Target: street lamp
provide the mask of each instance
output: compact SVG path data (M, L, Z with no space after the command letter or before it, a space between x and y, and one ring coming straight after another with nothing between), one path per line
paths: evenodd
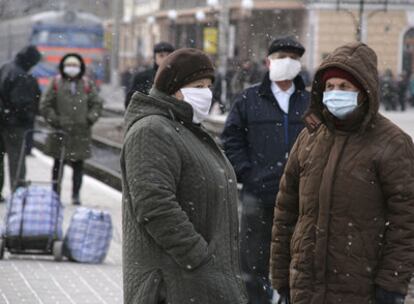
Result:
M171 20L175 21L177 18L177 11L173 9L171 10L169 10L167 14L168 18Z
M219 3L219 0L207 0L207 5L213 7L217 7Z
M146 20L148 24L152 25L153 24L155 23L155 17L153 16L148 16Z
M251 23L249 20L252 14L252 11L254 7L254 1L252 0L242 0L241 3L241 17L239 23L239 32L241 37L248 37L250 34L250 28L249 24ZM250 54L250 48L246 42L242 40L239 44L240 50L239 48L240 52L239 54L240 56L243 60L248 58ZM230 44L234 46L235 43Z
M197 21L196 40L196 47L201 47L201 49L203 44L202 40L203 38L202 27L202 22L206 19L206 15L204 11L200 10L197 10L195 14L195 17Z
M156 19L154 16L151 15L147 17L146 22L148 25L150 29L150 43L151 49L152 49L155 43L154 26ZM149 52L148 48L147 51ZM148 54L147 52L146 56Z
M206 16L205 12L201 10L197 10L195 14L196 20L199 22L201 22L205 20Z
M167 16L171 23L170 24L170 37L169 41L176 45L176 41L175 37L176 33L176 23L177 15L178 15L176 10L173 9L168 11Z
M242 0L241 5L242 8L246 10L250 10L253 9L254 5L254 1L252 0Z

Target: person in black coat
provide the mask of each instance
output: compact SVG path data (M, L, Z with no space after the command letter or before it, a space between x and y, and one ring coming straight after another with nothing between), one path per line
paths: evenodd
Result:
M243 184L242 196L241 235L241 265L251 304L262 303L269 303L272 292L269 280L269 261L272 221L278 186L290 150L298 135L304 126L301 118L308 106L310 95L305 89L304 82L299 74L301 69L300 59L305 51L304 47L292 37L282 37L273 41L268 50L268 63L269 71L265 76L262 83L248 88L237 97L228 116L221 138L225 152L235 169L239 183Z
M134 93L138 91L147 95L152 87L154 80L155 75L159 67L167 56L175 50L173 46L166 42L160 42L154 46L153 52L154 56L154 60L153 67L149 69L136 73L131 80L129 89L125 99L125 110L128 106L131 98Z
M41 92L36 79L28 71L41 60L41 55L35 46L30 45L19 51L13 61L8 62L1 66L0 71L0 97L2 105L1 108L0 131L3 142L3 151L8 154L9 166L9 170L12 192L14 189L20 152L23 142L25 132L33 127L35 117L39 103ZM19 179L23 179L25 175L24 161Z

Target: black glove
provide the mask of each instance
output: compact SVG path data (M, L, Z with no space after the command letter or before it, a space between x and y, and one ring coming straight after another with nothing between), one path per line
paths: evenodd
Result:
M290 292L289 288L283 288L278 291L279 295L280 296L278 301L277 304L290 304Z
M375 295L375 303L378 304L404 304L405 296L405 295L399 293L393 292L388 291L378 286L376 286Z

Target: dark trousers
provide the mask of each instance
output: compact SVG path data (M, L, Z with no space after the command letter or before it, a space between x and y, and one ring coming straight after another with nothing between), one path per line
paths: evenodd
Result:
M0 137L0 197L2 196L2 192L4 184L4 155L5 153L1 136Z
M79 197L81 187L82 183L83 173L83 160L80 160L76 161L68 161L64 163L68 163L72 167L73 171L72 182L73 180L72 189L72 197ZM52 178L54 181L58 179L59 167L59 159L55 159L53 168L52 173ZM54 191L57 191L57 185L54 185ZM62 169L62 176L63 174L63 167Z
M10 184L11 190L13 193L16 180L19 160L24 139L26 128L20 127L7 127L1 126L1 137L3 145L3 151L7 154L8 158L9 170ZM25 156L23 159L22 166L20 172L19 180L23 180L25 177Z
M271 302L272 290L269 278L269 264L272 224L273 220L274 204L260 202L252 196L243 194L242 199L242 205L240 237L241 267L246 286L247 291L249 298L249 304L267 304Z

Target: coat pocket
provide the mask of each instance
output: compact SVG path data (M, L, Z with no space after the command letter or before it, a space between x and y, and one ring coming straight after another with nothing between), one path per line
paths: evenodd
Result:
M142 279L138 286L134 296L131 304L140 304L144 303L149 304L157 304L162 303L164 295L161 294L162 289L163 279L162 274L160 270L156 269L151 271L144 274Z

